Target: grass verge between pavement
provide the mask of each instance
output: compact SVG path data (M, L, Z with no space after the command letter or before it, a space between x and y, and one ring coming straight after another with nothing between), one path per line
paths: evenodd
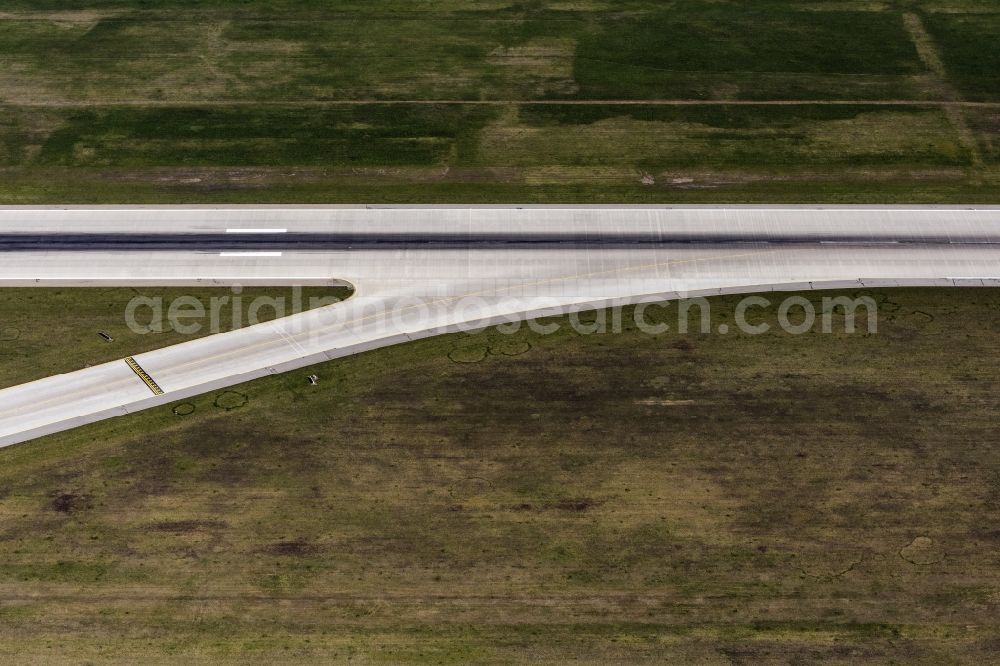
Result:
M342 300L350 295L350 289L339 287L293 287L109 288L30 288L0 288L0 388L6 387L122 358L219 332L275 319L277 315L303 311ZM205 316L184 316L200 309ZM130 316L129 303L136 304ZM171 323L184 331L180 333Z

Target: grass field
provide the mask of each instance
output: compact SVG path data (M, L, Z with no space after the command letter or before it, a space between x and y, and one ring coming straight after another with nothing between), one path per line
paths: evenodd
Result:
M928 16L928 25L942 49L946 67L952 75L953 80L968 99L987 101L1000 101L1000 24L1000 13L994 5L992 14L978 12L969 14L935 13Z
M408 661L424 663L632 662L773 663L986 663L997 649L1000 458L996 452L999 292L991 290L876 290L880 322L876 334L713 334L648 336L628 327L622 334L578 336L565 325L552 336L488 332L435 338L328 363L0 451L0 655L20 662L183 658L191 663L263 661ZM733 319L734 299L712 299L712 329Z
M999 10L987 0L816 1L676 1L452 0L445 2L225 2L113 0L95 3L8 2L0 12L0 203L105 202L697 202L701 201L1000 202L1000 164L996 155L997 67ZM732 102L786 102L793 105L734 107ZM706 103L688 108L656 105L677 101ZM996 104L984 107L946 106L971 102ZM536 105L564 101L586 106Z

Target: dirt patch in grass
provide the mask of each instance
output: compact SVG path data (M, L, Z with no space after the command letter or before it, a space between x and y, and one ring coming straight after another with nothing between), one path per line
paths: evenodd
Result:
M592 508L598 504L596 501L590 498L577 498L573 499L565 499L554 502L551 506L556 509L563 511L580 512L584 512Z
M917 536L910 543L899 551L899 556L906 561L912 564L920 566L928 566L942 562L946 556L945 550L931 538L924 536Z
M58 492L53 495L51 503L52 510L60 513L71 514L85 506L85 498L77 494L66 492Z
M276 556L297 557L303 557L317 553L319 549L316 545L300 540L293 540L289 541L283 541L270 544L261 549L261 552Z
M162 521L149 525L149 529L165 532L178 533L192 532L206 530L214 530L225 529L229 526L226 522L217 520L198 520L190 519L188 520L182 520Z

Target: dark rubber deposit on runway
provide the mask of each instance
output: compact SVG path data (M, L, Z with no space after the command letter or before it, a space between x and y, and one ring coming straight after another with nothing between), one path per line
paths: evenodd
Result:
M404 232L358 233L352 232L229 234L225 233L157 234L146 233L128 234L83 233L79 234L0 234L0 252L28 251L249 251L278 250L321 251L427 249L525 249L638 248L647 249L652 246L771 244L943 245L1000 244L1000 235L981 235L971 236L940 234L931 235L878 233L840 236L818 231L814 234L794 235L772 235L750 232L706 233L702 234L659 232L637 233L502 233Z

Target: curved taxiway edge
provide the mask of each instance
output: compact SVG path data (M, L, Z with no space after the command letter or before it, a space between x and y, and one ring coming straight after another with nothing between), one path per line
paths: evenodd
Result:
M92 423L126 415L261 378L376 349L419 339L520 320L563 315L576 311L676 300L680 298L707 297L721 295L834 289L912 287L1000 287L1000 279L924 278L869 278L785 282L764 284L737 284L697 290L633 294L618 297L553 305L542 308L461 321L359 341L300 356L288 360L154 395L148 395L148 389L121 360L1 390L0 403L13 391L22 391L28 387L53 383L52 389L57 392L67 385L86 383L89 375L102 368L113 369L128 385L112 406L107 406L107 397L117 394L94 390L93 399L78 403L73 410L68 407L63 416L54 418L42 424L18 429L17 419L0 420L0 448ZM209 339L201 339L182 344L188 345ZM208 338L221 338L230 334L219 334Z

